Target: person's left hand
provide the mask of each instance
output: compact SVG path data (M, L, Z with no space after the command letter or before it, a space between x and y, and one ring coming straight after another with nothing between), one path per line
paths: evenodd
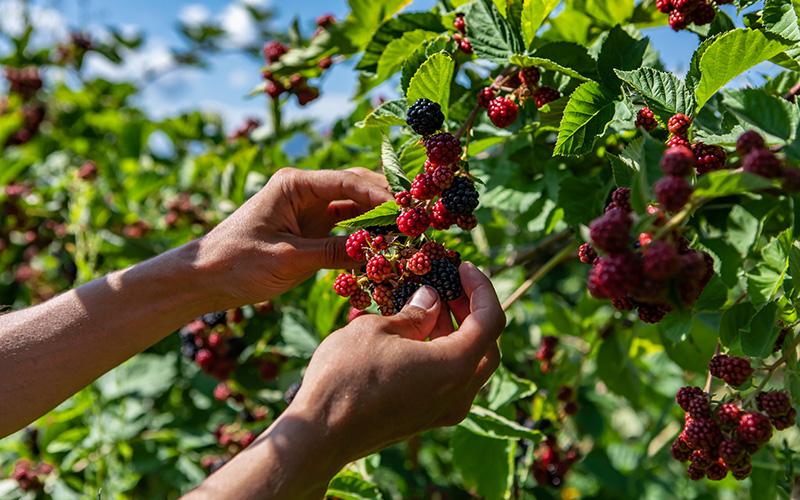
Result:
M328 237L337 222L357 216L393 198L385 178L381 175L363 168L354 168L344 171L306 171L285 167L273 175L264 188L197 243L199 247L195 266L208 276L207 283L219 310L263 301L285 292L308 278L321 268L342 269L354 268L364 264L349 258L345 248L346 237Z

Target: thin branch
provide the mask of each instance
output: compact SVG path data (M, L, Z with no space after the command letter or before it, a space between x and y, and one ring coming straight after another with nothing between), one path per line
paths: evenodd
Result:
M542 266L515 291L502 305L503 312L505 311L526 293L529 289L549 272L578 249L581 242L574 240Z
M794 85L783 97L784 99L789 101L794 102L794 97L800 93L800 81Z

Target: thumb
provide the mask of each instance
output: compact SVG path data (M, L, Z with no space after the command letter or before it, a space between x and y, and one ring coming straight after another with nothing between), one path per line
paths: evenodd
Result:
M442 303L435 289L429 286L424 286L417 290L401 311L390 318L391 323L390 330L394 333L407 338L421 341L426 339L431 333L435 327L438 319Z

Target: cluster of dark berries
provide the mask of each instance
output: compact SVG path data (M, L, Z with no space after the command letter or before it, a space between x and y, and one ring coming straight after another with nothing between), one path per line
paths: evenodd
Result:
M775 155L766 145L764 139L758 132L751 130L742 134L737 141L737 152L742 160L742 169L747 172L771 179L781 178L783 189L790 193L800 192L800 168L784 165L782 160Z
M30 66L20 69L7 66L4 71L5 77L9 84L9 92L19 95L23 100L30 100L35 96L38 90L42 88L43 84L38 67Z
M10 478L17 481L18 487L24 491L41 491L44 487L43 482L46 476L51 473L54 469L53 465L45 462L40 462L36 463L29 459L24 458L17 460L14 464L14 468Z
M536 359L541 362L540 368L542 373L546 373L550 370L550 365L555 354L555 350L559 342L557 337L553 336L544 336L536 353Z
M558 389L557 398L563 405L563 410L566 415L573 416L578 412L579 408L577 403L575 400L575 392L573 388L569 386L563 386Z
M231 330L227 327L228 315L225 311L206 315L193 321L181 329L179 333L182 344L181 350L184 355L196 362L204 372L220 380L226 380L238 364L238 358L246 346L242 338L233 335Z
M358 310L367 309L374 299L382 314L389 315L397 313L421 285L431 285L444 300L453 300L459 297L462 291L458 268L461 262L459 254L433 241L425 241L420 238L430 227L440 231L456 225L467 232L477 226L477 219L473 213L479 203L474 183L460 161L462 150L459 140L448 132L440 132L445 120L439 104L426 99L418 99L407 111L407 123L416 133L420 134L427 153L424 171L415 177L409 190L396 193L395 200L400 209L395 225L371 227L357 231L349 236L346 245L347 255L356 260L367 261L359 274L340 273L333 287L339 295L350 298L351 306ZM352 320L358 314L351 312Z
M262 124L258 119L252 118L247 118L244 124L229 134L228 139L230 141L234 141L241 138L248 139L250 138L250 134Z
M794 425L797 412L792 406L787 393L780 391L760 392L756 398L758 411L744 409L733 400L716 402L712 400L712 396L698 387L683 387L677 392L676 401L685 412L685 428L672 444L670 453L679 462L691 462L686 471L689 478L696 481L705 477L718 481L724 479L730 470L735 479L742 480L748 477L752 471L751 457L772 438L774 428L780 431ZM720 359L709 364L712 370L719 369Z
M470 55L474 53L470 42L466 35L466 24L465 15L459 12L453 24L457 31L452 37L453 41L458 44L460 50L465 54Z
M704 0L656 0L656 7L659 12L669 15L668 20L670 27L675 31L679 31L688 27L692 23L698 26L710 24L714 19L716 15L716 8L710 3ZM731 3L731 0L716 0L717 5Z
M165 205L167 212L164 217L164 223L169 228L184 226L201 225L205 231L211 228L211 222L207 214L209 204L207 199L197 200L193 200L192 194L188 192L181 192L174 198L168 201Z
M693 192L692 186L687 182L686 177L693 174L696 161L693 152L685 146L672 146L662 156L660 163L663 172L665 176L654 184L653 190L660 207L667 212L678 212L689 200Z
M580 459L580 454L576 447L571 445L564 449L559 446L555 436L549 435L537 448L534 453L534 460L531 468L534 478L540 486L545 486L557 488L563 485L565 476L576 462Z
M72 64L78 68L82 65L83 59L87 52L93 49L92 41L88 33L80 32L71 32L69 42L56 45L56 60L59 65Z
M272 100L277 100L285 92L296 95L299 106L304 106L310 102L318 98L320 94L318 88L309 86L307 79L299 73L286 78L278 77L266 68L262 73L263 78L268 81L264 91ZM266 43L263 50L265 58L269 64L277 63L290 48L277 41L273 41ZM329 58L322 67L322 61L320 61L320 67L325 70L332 64Z
M729 385L735 387L739 387L745 384L750 378L755 371L747 359L739 357L730 357L724 354L718 354L713 357L709 364L709 371L712 376L723 380Z
M712 171L725 169L728 157L724 149L720 146L710 145L700 142L692 144L689 138L689 132L692 122L691 118L678 112L668 120L668 128L671 135L666 144L671 148L686 148L694 158L693 162L687 160L679 164L680 173L670 175L684 177L696 171L697 175L702 175ZM691 167L687 166L686 161L691 162Z
M675 232L666 233L660 240L653 240L653 232L632 233L634 218L630 205L630 189L618 188L614 193L604 215L594 220L590 225L591 242L583 245L579 251L580 260L591 266L587 281L587 287L592 296L599 299L611 299L613 307L622 311L638 310L639 319L648 323L657 323L676 306L688 307L695 303L714 274L714 259L706 252L699 252L690 248L687 240ZM655 223L656 228L664 223L665 217L660 207L649 206L648 214L657 216ZM678 290L681 304L671 304L667 293L674 288Z

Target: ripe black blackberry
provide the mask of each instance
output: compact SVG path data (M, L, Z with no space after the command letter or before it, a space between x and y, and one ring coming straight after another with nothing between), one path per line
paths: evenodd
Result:
M668 120L668 129L671 134L685 138L688 137L688 132L692 122L691 118L681 113L677 113ZM676 13L677 12L677 5L676 8Z
M469 215L476 209L479 203L478 198L479 196L472 181L467 176L459 176L453 180L450 188L443 190L441 196L441 200L444 207L447 211L455 215Z
M390 225L374 226L368 226L364 228L370 235L375 236L385 236L391 233L395 232L399 232L398 226L395 224L388 224Z
M208 326L212 328L220 324L226 324L226 311L218 311L216 312L210 313L203 315L202 319Z
M395 312L399 312L421 285L418 283L404 283L395 290L392 299Z
M408 110L406 122L415 132L423 136L429 136L441 129L444 121L444 117L439 104L423 98L417 100Z
M453 266L447 259L440 259L432 262L430 271L422 277L423 283L432 286L443 300L450 301L457 299L462 293L463 289L457 267Z
M710 418L694 419L687 423L684 433L686 442L689 447L695 450L716 448L722 440L723 436L716 422Z

